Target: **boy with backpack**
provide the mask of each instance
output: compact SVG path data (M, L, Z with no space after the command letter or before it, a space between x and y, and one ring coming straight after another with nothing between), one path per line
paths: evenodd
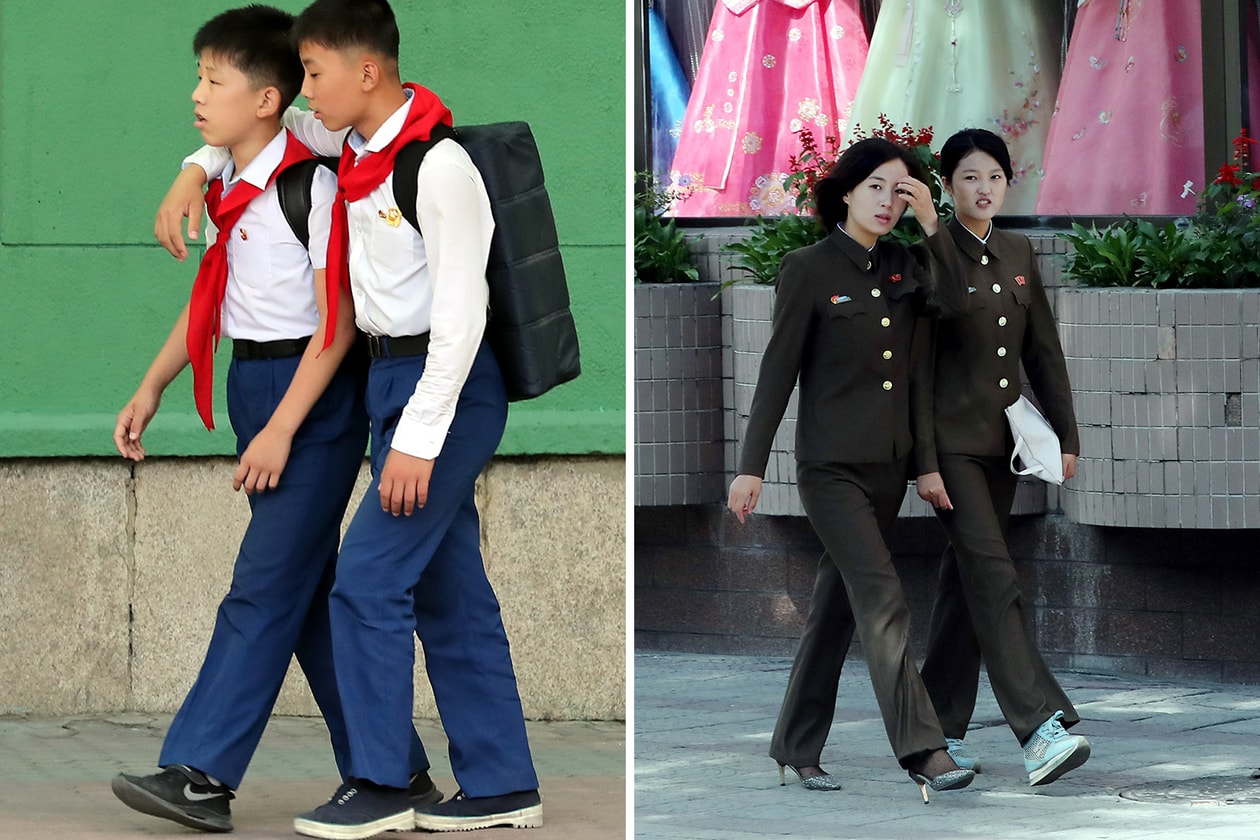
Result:
M329 290L351 289L358 328L366 333L372 358L367 387L373 481L344 538L330 604L334 654L350 744L347 778L327 804L294 820L298 834L355 840L391 830L456 831L498 826L541 827L542 809L500 608L484 572L473 486L501 441L508 404L498 364L484 340L488 294L486 267L494 223L481 175L460 145L447 138L431 146L416 172L416 229L404 222L392 185L396 156L408 142L428 140L438 126L451 125L451 114L431 91L399 79L398 32L392 10L384 0L317 0L297 18L293 32L307 73L303 90L314 114L293 130L319 154L341 153L326 276ZM407 798L408 768L404 736L411 728L413 631L420 639L460 790L449 802L411 808ZM197 201L189 186L219 168L214 149L196 153L163 205L168 221Z
M292 657L295 653L328 724L336 759L343 776L349 767L348 738L333 669L327 603L334 576L339 528L365 449L367 433L360 372L346 357L354 340L350 297L338 289L331 307L325 304L324 259L335 180L328 170L311 172L310 250L289 227L279 205L277 185L310 164L311 152L281 127L280 116L302 86L303 68L290 38L293 16L273 8L257 5L225 12L204 24L194 38L199 80L193 94L195 124L206 140L231 152L223 177L211 185L206 201L219 235L201 263L190 301L131 399L120 413L113 438L122 456L143 461L142 434L156 413L163 391L185 366L192 365L197 410L212 430L212 353L221 333L233 340L233 359L228 375L228 409L237 438L238 465L233 484L249 494L251 517L199 676L169 728L158 763L164 772L146 776L118 775L111 786L120 800L136 810L206 831L232 831L230 803L258 743ZM409 791L418 806L441 800L427 773L428 762L414 731L399 735L409 753Z

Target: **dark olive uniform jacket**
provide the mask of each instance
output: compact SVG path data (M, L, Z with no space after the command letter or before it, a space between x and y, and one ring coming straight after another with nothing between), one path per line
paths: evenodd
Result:
M958 249L944 228L912 247L882 241L870 252L838 228L821 242L788 253L782 261L778 277L772 336L763 355L740 460L739 473L763 477L776 431L799 375L800 386L795 455L797 460L842 463L893 462L909 455L915 436L911 427L911 373L914 361L930 374L930 348L925 315L958 313L965 304Z
M935 435L923 434L916 439L916 468L936 472L936 452L995 457L1009 455L1012 444L1004 409L1021 395L1020 361L1047 420L1057 433L1064 454L1079 454L1080 447L1069 379L1058 334L1031 244L1025 236L992 228L986 244L954 218L939 233L960 255L967 294L967 313L962 317L928 323L935 336L934 371L931 377L917 378L914 404L916 432L935 429Z

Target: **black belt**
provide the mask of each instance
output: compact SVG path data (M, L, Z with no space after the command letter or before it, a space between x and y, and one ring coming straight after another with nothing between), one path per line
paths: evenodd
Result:
M267 341L257 341L245 339L234 339L232 354L234 359L247 360L261 360L289 358L302 355L310 341L310 336L302 338Z
M374 358L403 357L425 355L428 351L430 334L427 332L421 335L407 336L380 336L364 333L369 355Z

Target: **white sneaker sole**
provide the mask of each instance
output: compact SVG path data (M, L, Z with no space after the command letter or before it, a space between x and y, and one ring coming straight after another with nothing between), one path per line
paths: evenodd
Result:
M1091 749L1088 741L1081 737L1075 748L1062 753L1043 766L1028 774L1030 786L1037 786L1051 783L1070 771L1082 765L1089 758Z
M496 827L529 828L543 828L543 813L541 803L518 810L480 817L451 817L419 812L415 814L414 824L416 828L439 832L462 831Z
M355 825L326 824L299 817L294 819L294 829L297 834L328 840L365 840L387 831L411 831L414 826L414 811L408 810L367 823Z

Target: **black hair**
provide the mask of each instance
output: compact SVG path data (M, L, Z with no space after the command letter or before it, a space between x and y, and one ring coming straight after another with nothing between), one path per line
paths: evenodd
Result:
M966 128L957 132L947 139L940 152L940 169L942 180L952 180L953 174L962 160L974 151L981 151L990 155L1000 165L1008 182L1014 177L1009 150L1003 140L996 134L986 129Z
M393 11L386 0L316 0L297 16L292 35L296 44L309 42L334 50L342 50L352 47L360 47L397 62L399 55L399 32Z
M291 14L269 6L254 4L224 12L211 19L200 27L193 39L193 54L201 55L208 51L217 54L245 75L257 89L274 85L281 93L280 112L288 107L297 96L303 83L304 70L290 34L295 20Z
M904 162L911 177L924 181L925 175L920 164L910 149L883 138L874 137L858 141L843 152L824 178L818 181L814 188L816 214L825 230L830 231L847 220L848 206L843 198L865 180L880 166L889 161L898 159Z

